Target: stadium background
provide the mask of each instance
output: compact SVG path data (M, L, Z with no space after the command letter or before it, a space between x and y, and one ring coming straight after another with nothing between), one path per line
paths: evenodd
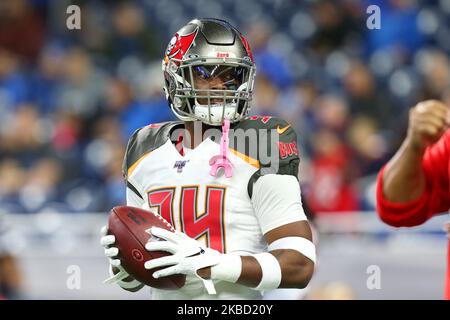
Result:
M441 99L450 105L450 0L415 1L411 0L368 1L232 0L212 1L204 0L78 1L16 0L0 2L0 213L1 255L16 257L17 268L11 258L0 258L0 294L10 298L146 298L144 293L133 295L101 284L107 265L98 242L98 229L105 223L109 209L125 201L121 165L125 143L135 129L146 124L174 119L162 94L161 57L173 33L194 17L215 17L227 19L247 36L256 59L258 76L252 113L279 116L288 120L298 131L301 154L300 181L320 235L318 271L309 288L310 298L441 298L443 289L446 238L442 228L446 216L435 218L424 226L399 232L380 224L374 211L375 174L399 146L406 131L408 109L418 101L430 98ZM81 6L81 30L68 30L66 9L71 3ZM374 3L381 8L381 30L368 30L366 8ZM382 274L380 290L369 290L366 285L369 265L379 266ZM67 289L68 269L72 265L79 266L82 274L80 291Z

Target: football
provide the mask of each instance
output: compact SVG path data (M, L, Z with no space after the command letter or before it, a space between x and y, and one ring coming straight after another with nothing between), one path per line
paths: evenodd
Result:
M116 237L116 241L115 245L119 250L119 258L124 269L132 276L139 281L151 287L156 288L170 290L178 289L184 286L186 279L186 275L174 275L157 279L151 275L160 268L148 270L144 268L144 263L147 261L169 255L171 253L160 251L156 251L150 252L145 249L145 244L149 241L159 241L159 239L152 236L149 230L152 227L159 227L174 232L174 228L158 214L139 208L127 206L117 206L112 209L109 216L108 225L108 232Z

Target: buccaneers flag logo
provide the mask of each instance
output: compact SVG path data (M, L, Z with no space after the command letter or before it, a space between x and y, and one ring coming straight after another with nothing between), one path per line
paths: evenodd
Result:
M190 48L197 33L198 28L192 32L186 35L181 35L177 33L174 36L171 40L167 48L165 60L172 59L182 59L184 55Z

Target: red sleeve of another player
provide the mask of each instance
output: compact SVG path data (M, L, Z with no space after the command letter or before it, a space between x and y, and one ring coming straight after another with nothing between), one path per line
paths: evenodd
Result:
M417 199L407 203L396 203L388 201L384 196L382 191L384 166L378 175L377 192L377 210L380 217L383 221L390 225L398 227L403 226L415 226L421 224L435 214L446 212L450 208L449 193L449 163L450 131L447 131L443 137L435 144L427 149L422 163L426 179L426 191Z
M445 293L444 297L446 300L450 300L450 238L448 242L447 263L447 274L445 284Z

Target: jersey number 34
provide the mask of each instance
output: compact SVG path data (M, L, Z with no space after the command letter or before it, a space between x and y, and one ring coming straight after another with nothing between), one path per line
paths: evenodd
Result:
M209 247L224 253L226 252L225 239L224 208L225 196L226 189L224 187L212 186L206 186L204 213L199 213L197 208L199 188L198 186L183 186L181 189L178 212L179 212L179 219L181 230L191 238L198 239L205 237L206 243ZM174 206L176 187L164 187L166 188L155 189L148 192L148 201L150 209L156 209L162 217L175 227L174 210Z

